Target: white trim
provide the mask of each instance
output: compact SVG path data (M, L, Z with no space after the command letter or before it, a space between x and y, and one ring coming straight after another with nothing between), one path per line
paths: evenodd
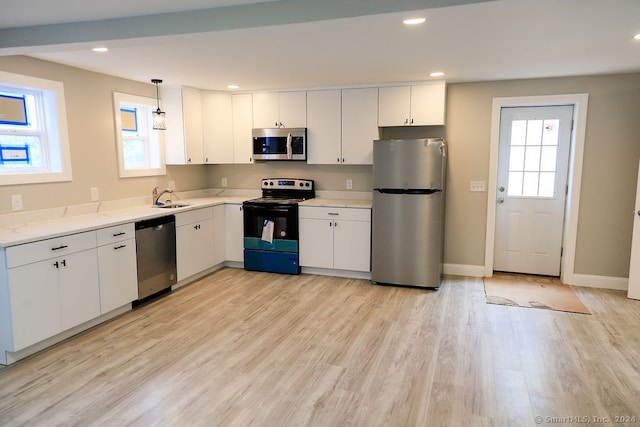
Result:
M443 266L443 273L449 275L467 276L474 277L484 277L484 266L480 265L471 265L451 264L445 263Z
M327 269L311 267L301 267L301 273L305 274L309 274L327 276L349 278L368 280L372 279L371 278L371 274L372 273L368 272L345 270Z
M0 173L0 185L11 185L72 181L70 149L64 91L64 85L60 82L0 71L0 82L5 86L12 86L18 89L25 88L41 94L44 119L42 130L46 136L46 147L49 157L48 172L23 171L14 173Z
M628 288L629 278L602 276L580 274L574 274L573 277L574 282L573 285L577 286L617 290L626 291Z
M486 234L485 239L485 255L484 276L492 278L493 272L495 233L495 214L496 204L491 201L496 201L496 191L498 160L500 120L501 108L506 107L522 107L556 105L574 105L574 127L572 136L568 178L567 183L569 190L566 203L563 242L563 253L561 269L561 279L563 283L572 284L574 280L574 272L579 202L580 195L588 100L588 94L567 94L565 95L553 95L518 97L493 98L492 111L489 173Z
M149 116L145 122L148 124L148 138L145 144L148 152L150 162L159 164L155 167L135 169L125 169L121 118L120 109L121 103L127 103L134 104L149 110L149 115L154 108L155 99L151 98L117 92L113 92L113 105L116 143L117 147L119 177L124 178L150 176L159 176L166 175L165 149L164 138L164 131L160 131L151 129L151 120ZM158 149L151 150L151 146L155 140ZM152 157L152 151L157 152L157 159Z

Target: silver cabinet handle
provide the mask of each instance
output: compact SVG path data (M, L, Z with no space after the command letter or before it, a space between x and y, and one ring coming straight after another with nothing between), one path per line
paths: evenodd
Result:
M339 216L339 213L333 212L329 212L328 215L333 216Z

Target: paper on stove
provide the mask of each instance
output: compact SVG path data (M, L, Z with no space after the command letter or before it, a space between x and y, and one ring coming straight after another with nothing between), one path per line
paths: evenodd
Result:
M274 228L274 224L273 221L269 220L265 220L263 227L262 235L261 240L265 241L269 243L272 243L273 239Z

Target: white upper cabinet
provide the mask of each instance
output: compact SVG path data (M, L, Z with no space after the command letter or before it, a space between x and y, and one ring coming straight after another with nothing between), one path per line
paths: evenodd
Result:
M342 154L341 143L342 110L341 103L341 90L327 90L325 91L307 91L307 163L312 164L337 164L341 163Z
M379 138L378 121L378 88L360 88L358 89L348 89L342 90L342 156L341 161L345 164L372 164L373 141Z
M232 112L233 134L233 162L237 164L248 163L252 163L252 128L253 124L252 107L252 94L234 94L232 97Z
M253 128L277 128L281 127L294 128L301 128L307 126L306 119L306 91L293 92L257 93L253 94Z
M202 115L202 105L201 94L199 90L190 88L161 88L163 108L166 112L165 147L167 164L204 164Z
M378 127L377 123L378 107L378 88L364 88L360 89L330 90L324 91L308 91L307 96L307 102L308 164L372 164L372 152L373 140L378 138Z
M203 138L204 147L203 152L205 164L213 164L234 163L234 157L233 123L232 104L232 95L228 93L206 92L202 92L202 116Z
M378 123L380 127L391 126L410 126L445 125L445 81L421 85L390 87L383 87L379 89L379 114Z

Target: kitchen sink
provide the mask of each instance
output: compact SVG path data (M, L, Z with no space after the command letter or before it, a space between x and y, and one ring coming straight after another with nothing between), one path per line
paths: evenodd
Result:
M169 204L157 205L154 207L165 209L171 209L185 207L190 206L190 204L182 203L171 203Z

